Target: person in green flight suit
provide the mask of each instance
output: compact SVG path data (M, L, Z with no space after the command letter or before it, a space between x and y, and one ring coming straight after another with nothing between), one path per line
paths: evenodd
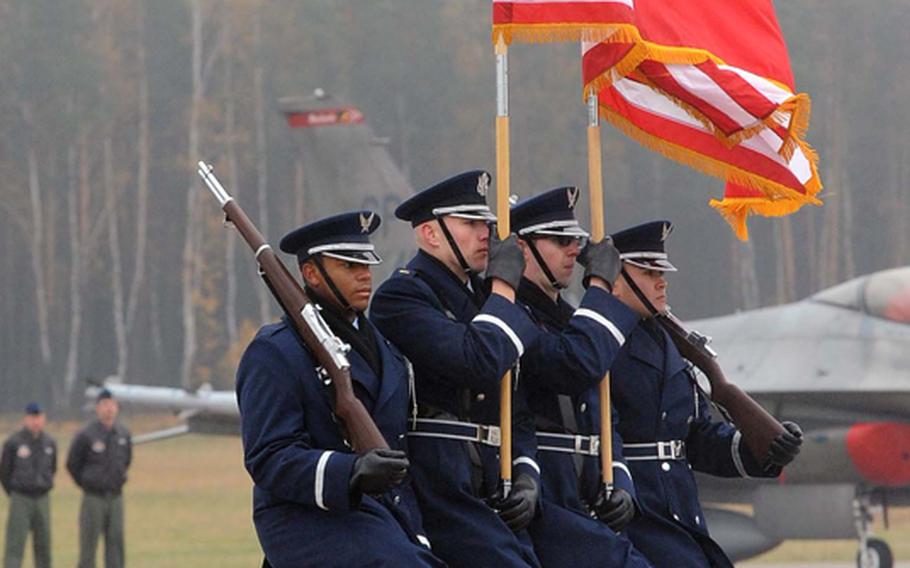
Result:
M4 444L0 461L0 482L10 501L7 523L4 559L4 568L21 568L28 534L32 533L34 564L37 568L49 568L51 564L51 536L50 529L49 492L52 488L57 465L57 452L56 441L44 431L46 416L38 402L30 402L25 409L23 428L9 437Z

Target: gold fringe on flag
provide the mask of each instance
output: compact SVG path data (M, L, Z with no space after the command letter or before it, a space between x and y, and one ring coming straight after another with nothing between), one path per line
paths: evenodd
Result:
M806 149L807 145L801 141L808 130L811 112L811 100L806 93L795 94L781 104L768 116L729 135L718 129L713 122L694 106L674 96L660 88L636 69L646 59L666 64L681 64L696 65L709 61L719 65L725 65L723 60L703 49L666 46L642 40L636 28L633 35L637 37L632 48L619 62L604 73L588 81L583 90L584 101L592 91L597 92L610 87L617 79L628 76L660 93L697 120L727 148L731 148L754 136L765 128L784 126L789 132L778 153L789 162L797 146ZM789 91L789 87L772 80L776 85Z
M615 23L598 24L587 22L562 22L560 23L536 24L513 23L509 24L494 24L492 28L492 40L495 45L498 37L502 36L507 45L514 42L527 43L577 42L582 41L590 42L629 43L640 41L639 32L633 24Z
M642 39L637 28L633 27L629 40L617 39L609 41L609 43L627 43L634 44L630 50L617 64L612 66L605 72L591 79L584 85L583 92L585 102L592 91L598 92L611 86L615 80L634 74L640 63L646 60L654 60L666 64L698 64L710 60L719 65L724 64L722 60L709 52L701 49L664 46L652 43ZM637 74L636 79L649 84L641 75Z
M633 70L628 76L658 92L701 123L704 128L711 133L727 148L731 148L751 138L764 129L783 126L788 133L778 153L786 160L790 160L796 147L804 147L800 140L807 133L811 109L811 100L807 94L801 93L792 96L766 117L749 126L736 131L729 135L718 129L713 122L694 106L676 97L662 89L640 72ZM649 55L643 59L654 60Z
M752 215L759 215L767 217L779 217L788 215L800 209L806 202L785 199L773 201L764 197L725 197L721 200L711 199L708 204L717 211L731 227L738 238L742 241L748 241L749 237L747 225L747 218Z
M803 140L808 130L811 113L811 100L806 93L798 93L780 105L777 111L764 120L768 126L785 124L789 120L787 125L788 137L780 151L780 155L787 161L791 159L796 147L801 147L805 153L808 146ZM810 149L808 154L815 156L814 152Z
M655 136L641 129L623 116L604 106L600 106L601 116L630 137L646 147L666 157L689 166L699 171L759 191L771 201L788 200L805 204L821 205L821 201L815 197L822 188L816 169L816 161L809 155L812 172L812 178L807 182L805 194L774 181L757 175L722 161L704 155L684 146L678 145Z
M810 148L807 153L813 174L806 186L807 194L801 193L771 180L756 175L721 161L700 154L686 147L669 142L645 132L621 115L601 106L601 115L628 136L648 148L666 157L708 174L760 192L762 196L750 197L733 197L710 201L710 206L716 209L730 225L737 237L748 241L747 217L751 215L759 215L769 217L783 216L795 212L804 205L822 205L816 196L822 188L816 169L817 160Z
M689 64L694 65L708 61L712 61L717 65L723 65L727 64L723 60L712 53L704 49L661 45L646 40L642 40L647 47L648 51L648 59L660 62L666 64Z
M625 55L606 72L599 75L583 86L584 99L586 102L592 92L599 93L600 91L611 87L616 80L623 78L633 73L643 60L647 60L647 49L641 42L635 42L630 44L631 48Z

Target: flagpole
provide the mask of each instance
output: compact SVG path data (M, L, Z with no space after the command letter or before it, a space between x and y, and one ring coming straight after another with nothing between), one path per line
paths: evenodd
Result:
M502 34L499 34L495 45L497 80L497 113L495 127L497 198L497 229L499 239L504 240L510 235L510 151L508 95L508 47ZM504 497L508 495L511 489L512 471L511 389L512 381L511 371L507 371L501 380L500 391L500 426L501 434L500 457L500 475Z
M603 200L602 159L597 93L593 89L588 98L588 126L587 130L588 152L588 169L591 217L591 242L600 242L605 237ZM607 497L613 491L612 451L612 432L610 386L610 374L608 370L599 385L600 421L600 449L601 475Z

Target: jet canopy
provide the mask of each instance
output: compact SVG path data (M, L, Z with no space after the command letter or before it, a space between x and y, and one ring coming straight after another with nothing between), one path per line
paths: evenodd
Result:
M883 271L857 278L817 293L811 298L816 301L866 313L871 316L901 323L910 323L910 266Z

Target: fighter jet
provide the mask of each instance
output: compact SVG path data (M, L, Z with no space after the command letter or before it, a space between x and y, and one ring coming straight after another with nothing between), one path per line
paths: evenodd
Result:
M800 302L687 323L692 328L714 338L712 345L729 380L743 388L780 420L796 420L806 431L801 454L778 481L726 480L703 476L698 479L703 502L752 505L752 516L715 506L708 515L712 532L733 559L744 559L770 549L787 539L837 539L859 537L858 566L892 567L894 555L884 541L871 537L872 513L883 510L886 520L888 504L910 504L910 266L863 276L822 291Z

